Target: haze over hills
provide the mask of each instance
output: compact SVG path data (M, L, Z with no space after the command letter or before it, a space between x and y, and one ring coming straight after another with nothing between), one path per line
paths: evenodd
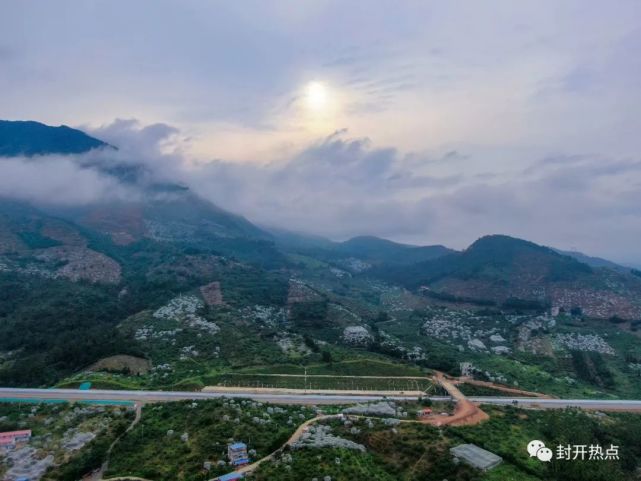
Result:
M343 242L276 229L271 233L254 225L241 216L228 212L201 198L182 185L151 180L144 174L148 167L137 163L103 165L95 159L84 160L82 168L95 170L136 188L136 199L92 203L85 206L57 208L47 205L38 206L43 216L46 212L108 236L116 245L127 245L147 238L162 242L179 242L187 245L216 247L227 253L241 252L256 260L251 251L265 249L269 256L278 257L273 245L329 261L342 258L354 258L364 262L361 268L375 267L372 273L414 289L427 284L436 292L458 298L503 303L510 299L522 301L559 304L569 308L574 304L585 305L588 312L597 315L601 304L616 305L615 313L624 317L637 316L639 312L630 298L638 292L639 282L626 268L578 253L561 254L555 250L505 236L490 236L480 239L461 253L442 246L416 246L401 244L372 236L358 236ZM102 141L70 127L50 127L37 122L19 122L1 121L0 126L0 151L5 157L18 155L83 154L97 148L115 148Z
M38 207L57 216L61 216L110 236L115 243L126 244L147 237L165 240L178 240L196 243L209 236L224 238L241 237L251 239L270 239L270 235L238 215L232 214L197 196L186 187L170 182L158 182L148 175L148 167L142 164L117 162L105 163L100 158L82 157L78 160L81 169L94 170L107 177L111 177L128 188L130 199L100 200L81 206L59 206L43 202ZM0 125L0 156L8 157L19 156L84 154L98 148L115 148L78 130L64 126L52 127L36 122L2 121Z

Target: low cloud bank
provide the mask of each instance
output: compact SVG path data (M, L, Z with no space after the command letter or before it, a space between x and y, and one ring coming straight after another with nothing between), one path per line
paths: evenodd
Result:
M217 161L193 163L183 155L183 139L175 128L162 124L143 126L133 120L119 121L88 133L119 147L117 151L105 149L81 155L1 159L0 195L41 202L68 205L115 199L133 199L143 194L146 184L161 182L173 182L183 184L222 207L246 216L253 222L339 238L368 234L414 243L440 243L461 249L483 234L504 233L565 249L574 249L624 262L641 263L637 240L641 235L641 161L588 155L548 156L519 171L491 172L485 175L468 174L469 168L477 159L474 152L448 152L438 155L404 154L393 148L377 148L369 139L352 139L347 131L340 131L316 142L292 157L270 163ZM135 179L118 177L126 166L135 172Z

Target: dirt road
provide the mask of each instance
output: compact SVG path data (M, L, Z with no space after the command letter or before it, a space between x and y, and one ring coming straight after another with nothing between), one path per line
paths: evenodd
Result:
M549 399L553 399L555 397L541 393L528 391L510 387L486 381L475 380L471 378L461 377L455 381L455 384L467 384L494 389L500 391L515 395L530 397Z
M450 416L444 416L438 415L423 419L424 423L437 426L450 425L454 426L471 425L477 424L485 420L489 419L489 416L476 405L468 400L452 381L448 380L443 373L437 371L433 379L447 391L456 403L455 412Z

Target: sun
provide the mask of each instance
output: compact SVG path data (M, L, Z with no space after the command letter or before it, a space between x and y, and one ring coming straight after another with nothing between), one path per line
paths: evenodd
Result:
M321 112L327 109L329 102L329 92L327 86L323 83L319 81L315 81L308 83L305 89L305 102L309 110L316 112Z

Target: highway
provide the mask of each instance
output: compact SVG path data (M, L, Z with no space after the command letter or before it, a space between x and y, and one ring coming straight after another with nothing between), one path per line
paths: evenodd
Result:
M34 400L53 400L106 402L115 401L150 402L164 402L184 400L216 399L224 397L246 398L266 402L286 404L342 404L386 399L397 400L417 400L417 395L402 395L394 396L343 394L321 394L317 392L312 394L294 394L236 392L200 392L113 390L39 389L15 388L0 388L0 401L17 399ZM551 399L516 397L467 397L469 401L480 404L513 405L541 409L575 407L594 410L615 411L641 411L641 400L600 400L578 399ZM447 396L429 397L435 401L450 400Z
M475 403L484 404L507 405L517 405L522 407L541 408L557 408L576 407L586 409L608 411L641 411L641 400L618 400L568 399L536 398L517 397L513 398L493 397L476 397L473 396L466 398Z
M163 402L185 400L214 399L225 397L245 398L273 403L292 404L339 404L386 399L399 400L416 400L418 396L404 395L395 396L342 394L301 394L253 393L244 391L234 392L191 392L169 391L113 390L92 389L88 390L62 389L0 388L0 399L26 399L80 401L122 401L147 402ZM447 397L442 397L438 399L450 399Z

